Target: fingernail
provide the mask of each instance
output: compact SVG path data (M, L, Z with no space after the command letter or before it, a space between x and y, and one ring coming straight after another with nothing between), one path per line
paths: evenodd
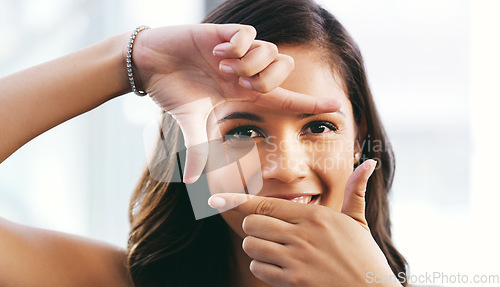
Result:
M216 56L227 56L226 52L219 50L213 50L213 55Z
M234 74L234 71L232 67L227 65L221 64L219 67L219 69L223 72L227 73Z
M232 45L230 42L224 42L226 43L222 43L214 47L213 51L213 55L218 56L225 56L228 54L224 51L230 49Z
M187 184L191 184L195 182L196 182L197 178L195 177L188 177L184 176L183 179L183 183Z
M377 165L377 161L372 159L368 159L370 160L366 160L369 162L366 167L367 170L372 168L376 166Z
M370 177L373 173L377 164L377 161L372 159L367 160L371 163L368 163L366 166L367 171L368 170L370 170L370 171L367 175L367 179L370 178Z
M226 200L224 198L216 196L211 196L208 201L209 206L213 207L211 208L219 209L224 208L226 204Z
M252 89L252 87L250 81L246 79L242 78L239 82L241 86L247 89Z
M337 110L341 108L342 106L340 102L338 101L340 100L334 99L330 99L327 104L328 109L333 110Z

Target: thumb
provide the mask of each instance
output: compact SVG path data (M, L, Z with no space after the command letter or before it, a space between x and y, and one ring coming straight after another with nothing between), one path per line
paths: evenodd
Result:
M347 182L344 196L344 200L341 212L349 216L360 223L365 229L369 230L365 215L365 196L367 185L368 179L372 174L377 164L377 161L371 159L366 161L355 169L355 170Z
M187 150L183 179L184 183L194 183L202 173L207 161L209 149L206 129L207 117L213 107L211 100L209 97L197 100L168 111L176 121L182 132Z

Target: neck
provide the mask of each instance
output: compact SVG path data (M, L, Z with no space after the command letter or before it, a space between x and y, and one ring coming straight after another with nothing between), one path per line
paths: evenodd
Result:
M249 269L250 263L253 259L248 256L243 250L241 246L243 239L230 228L230 234L232 245L234 252L234 256L236 260L237 272L237 276L234 277L235 281L233 286L246 287L272 287L254 276Z

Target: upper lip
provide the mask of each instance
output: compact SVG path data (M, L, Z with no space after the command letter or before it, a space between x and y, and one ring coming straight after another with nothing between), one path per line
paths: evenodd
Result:
M289 200L302 196L313 196L318 195L321 193L309 192L306 192L302 193L289 193L264 195L261 195L261 196L277 198Z

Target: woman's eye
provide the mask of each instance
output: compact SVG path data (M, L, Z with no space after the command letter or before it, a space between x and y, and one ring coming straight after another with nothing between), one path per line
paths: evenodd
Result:
M337 131L337 127L331 123L329 122L317 121L319 122L314 122L308 123L304 129L304 133L320 134L329 132L333 131L333 132Z
M247 126L243 126L245 127L240 127L236 128L225 134L224 138L226 139L224 140L229 140L234 139L232 140L241 139L246 139L253 138L261 136L261 135L255 128Z

